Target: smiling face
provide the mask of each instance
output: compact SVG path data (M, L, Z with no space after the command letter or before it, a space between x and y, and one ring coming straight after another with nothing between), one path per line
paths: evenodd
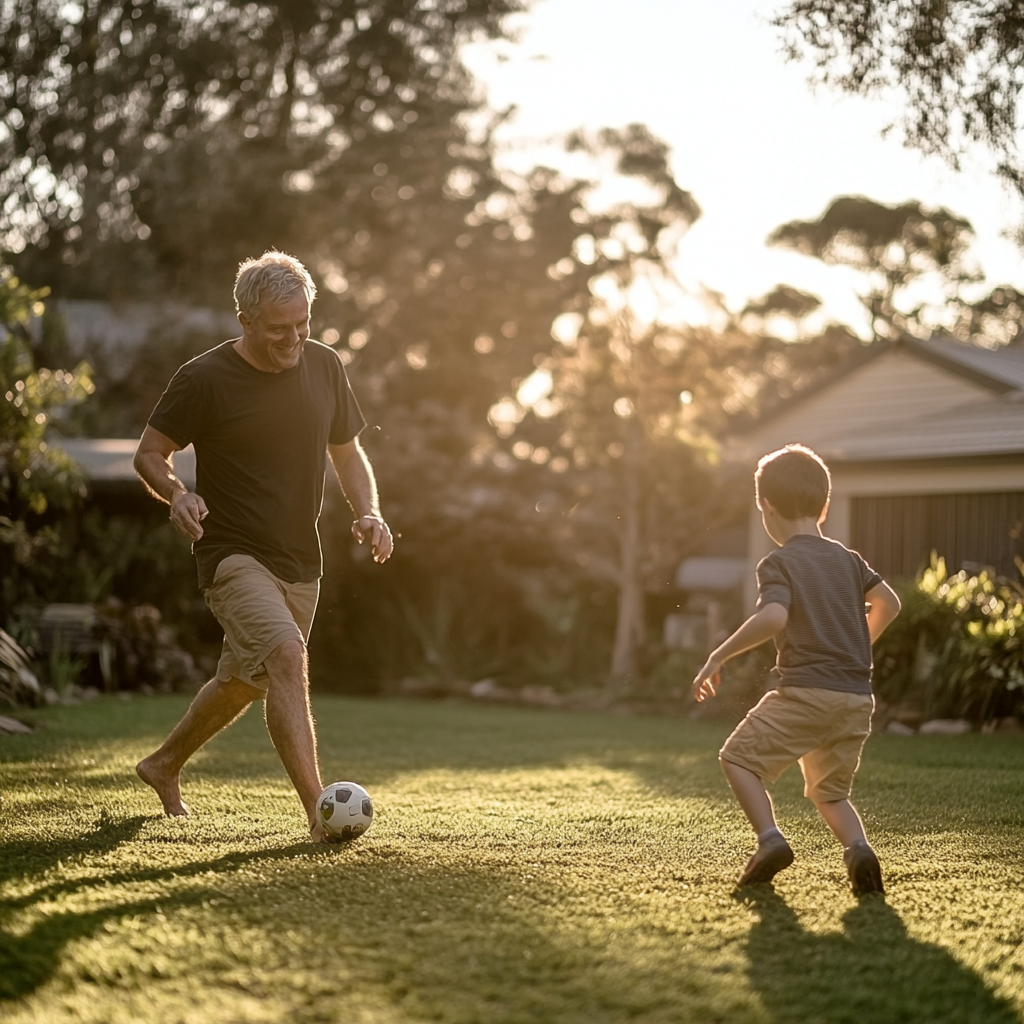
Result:
M243 335L235 348L251 365L262 371L275 373L295 367L301 356L304 344L309 335L309 303L304 293L300 291L279 302L261 300L258 314L253 318L240 311L238 318L243 330Z

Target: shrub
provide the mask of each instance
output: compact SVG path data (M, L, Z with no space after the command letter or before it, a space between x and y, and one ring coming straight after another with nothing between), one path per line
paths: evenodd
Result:
M904 610L875 647L876 693L888 703L920 702L925 718L961 717L977 721L1024 713L1024 594L1019 585L986 570L973 575L963 571L948 577L943 559L933 556L930 566L917 581L897 584Z

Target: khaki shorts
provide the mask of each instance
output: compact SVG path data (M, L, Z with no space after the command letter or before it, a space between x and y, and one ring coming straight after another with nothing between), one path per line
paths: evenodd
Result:
M268 655L285 641L292 640L307 642L319 595L319 581L292 584L280 580L253 557L245 554L233 554L222 560L217 567L212 585L203 592L204 599L226 633L216 674L217 680L238 679L265 691L270 682L264 664Z
M816 803L849 799L864 743L869 733L874 701L872 696L815 688L783 686L766 694L730 735L720 751L720 759L750 770L767 784L772 783L793 763L799 762L805 781L804 795Z

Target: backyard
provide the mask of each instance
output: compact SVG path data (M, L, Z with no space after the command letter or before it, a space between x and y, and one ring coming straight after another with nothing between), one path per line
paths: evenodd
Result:
M774 885L734 892L733 882L752 845L747 826L730 800L714 755L729 725L676 719L322 697L316 699L324 780L353 778L375 795L378 817L366 837L349 846L318 848L305 841L297 802L255 711L211 744L194 761L185 781L192 819L164 819L131 769L181 715L184 696L96 701L23 713L37 731L0 740L0 1017L8 1024L35 1022L453 1022L858 1022L1007 1022L1024 1020L1024 746L1019 736L877 736L868 745L856 795L886 871L888 897L856 901L849 893L837 847L801 796L799 775L791 771L776 789L777 805L799 859Z

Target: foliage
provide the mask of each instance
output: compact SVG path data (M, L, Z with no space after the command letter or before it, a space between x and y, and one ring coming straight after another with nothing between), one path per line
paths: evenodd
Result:
M974 302L960 302L957 307L957 321L950 332L962 340L974 340L988 347L1007 345L1021 346L1024 342L1024 295L1011 285L1001 285L992 289L989 294Z
M29 656L10 634L0 628L0 704L35 704L41 702L42 694L38 680L31 669Z
M963 717L978 722L1024 712L1024 595L1018 585L984 571L972 576L963 570L949 578L943 559L935 558L916 583L901 586L902 613L876 644L877 692L885 701L921 700L926 718Z
M26 328L30 315L40 315L45 290L34 291L21 284L8 267L0 264L0 551L5 569L0 584L0 621L5 621L11 610L27 596L19 581L28 577L36 565L55 556L61 542L60 528L53 522L53 514L69 510L84 493L80 477L68 458L49 447L44 438L48 423L70 405L82 401L92 390L89 367L84 362L71 371L34 368Z
M767 243L822 260L826 264L848 266L864 274L870 287L860 298L867 311L874 338L897 337L913 325L922 326L923 307L903 308L908 287L926 275L939 278L949 301L958 297L961 285L979 280L979 272L968 264L967 251L974 235L970 222L944 209L925 209L917 200L891 207L860 196L836 197L817 221L791 221L773 230Z
M447 152L459 140L454 120L472 104L469 78L456 57L459 44L477 33L498 35L504 16L520 7L514 0L415 0L370 4L349 0L303 0L285 5L229 0L212 6L188 0L143 4L114 0L80 2L17 0L0 8L0 191L8 197L0 217L0 245L19 254L19 268L28 278L47 280L58 290L108 293L148 287L221 303L238 261L275 243L308 259L337 249L325 239L342 234L357 250L383 214L404 220L405 190L428 192L435 201L455 168L473 177L473 156ZM413 214L430 214L416 203Z
M981 143L996 153L1004 173L1021 186L1014 157L1019 126L1018 101L1022 81L1018 72L1024 57L1024 11L1017 0L986 4L965 0L920 3L915 0L793 0L775 18L773 23L783 31L789 58L809 60L814 65L813 78L819 82L855 94L872 95L894 88L902 97L904 108L900 123L907 143L927 154L938 154L957 167L967 147Z
M306 841L303 815L256 710L207 745L183 779L192 818L164 819L152 792L132 780L132 764L171 728L188 703L179 697L114 700L20 714L46 727L2 743L3 831L0 840L0 1004L6 1024L56 1020L162 1022L197 1017L215 1024L258 1018L306 1024L327 1020L598 1024L728 1021L732 1024L925 1021L1013 1024L1024 1011L1018 928L1024 909L1018 858L1024 835L1020 796L1024 749L1017 737L872 737L857 779L857 798L886 872L888 899L855 901L847 891L840 848L802 795L798 771L790 770L774 789L776 810L800 857L773 887L734 895L733 884L754 840L716 764L725 726L663 719L315 698L324 778L356 778L375 798L377 819L365 837L347 847L315 848Z

